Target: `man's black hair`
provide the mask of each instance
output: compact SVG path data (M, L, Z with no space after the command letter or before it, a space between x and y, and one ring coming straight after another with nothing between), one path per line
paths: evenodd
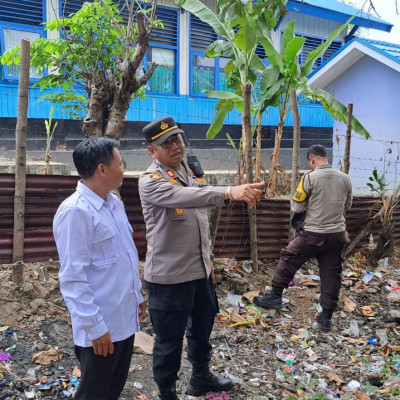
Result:
M307 154L307 160L308 160L310 155L313 155L327 158L327 152L326 148L322 145L316 144L318 145L313 145L308 149Z
M93 176L98 165L102 163L109 166L114 157L113 150L119 147L118 141L110 138L103 137L87 138L79 143L73 152L73 158L74 164L78 172L79 176L83 179L89 178Z

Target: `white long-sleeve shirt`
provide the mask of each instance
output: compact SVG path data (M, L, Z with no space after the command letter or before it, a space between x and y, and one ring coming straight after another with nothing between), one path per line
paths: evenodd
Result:
M141 291L141 283L138 270L138 253L132 237L133 232L121 200L116 195L108 193L106 201L81 182L78 182L76 191L60 205L53 222L53 230L61 265L59 275L61 291L71 315L74 344L83 347L92 347L92 340L100 337L109 331L113 342L124 340L139 330L138 305L144 301Z

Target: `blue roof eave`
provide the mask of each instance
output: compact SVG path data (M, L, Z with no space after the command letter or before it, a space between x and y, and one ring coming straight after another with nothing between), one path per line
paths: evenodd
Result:
M347 22L351 17L355 15L357 11L353 14L346 12L337 11L330 9L323 8L300 1L293 0L289 0L286 6L286 10L317 17L325 19L337 21L343 23ZM360 15L355 16L351 23L351 24L372 29L388 32L392 29L393 25L364 12L360 11Z
M316 74L326 66L333 59L340 53L342 53L347 47L351 46L354 42L358 42L378 53L399 64L400 64L400 59L386 52L367 40L357 37L355 37L339 49L326 60L318 67L309 74L307 78L309 79Z

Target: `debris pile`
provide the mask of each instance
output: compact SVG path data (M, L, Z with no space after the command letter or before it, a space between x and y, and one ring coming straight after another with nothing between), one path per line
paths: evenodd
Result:
M232 378L236 388L228 393L211 393L199 399L205 400L324 399L399 399L400 393L400 257L380 260L377 266L371 266L360 253L346 261L343 269L341 297L339 307L333 318L333 332L325 333L318 331L316 321L320 283L317 265L313 262L306 264L296 275L289 288L284 293L284 307L280 310L267 310L253 305L254 296L267 294L276 262L260 264L258 274L253 273L250 261L239 262L229 259L215 259L215 275L220 306L211 338L212 349L212 368L216 374ZM0 395L0 400L49 399L72 398L79 384L80 372L74 352L69 315L59 290L57 277L58 265L52 262L25 265L24 282L19 288L12 282L11 266L0 266ZM128 381L120 399L156 399L157 389L152 377L151 356L153 331L147 316L136 341ZM178 384L178 393L181 399L196 399L186 394L186 386L191 376L191 367L184 351Z

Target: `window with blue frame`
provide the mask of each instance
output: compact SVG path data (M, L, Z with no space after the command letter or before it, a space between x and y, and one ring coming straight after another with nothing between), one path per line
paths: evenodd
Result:
M305 63L305 62L309 53L317 48L321 44L327 40L324 38L298 33L295 35L306 38L299 60L301 66ZM328 48L322 57L319 57L314 64L313 69L317 68L339 49L343 45L342 41L338 40L334 40Z
M190 13L190 72L189 76L190 84L190 95L199 96L205 96L203 90L227 90L226 85L226 78L224 72L225 65L229 62L228 58L219 57L209 58L204 57L205 51L214 41L218 39L218 36L210 26L202 21L194 15Z
M147 92L161 94L174 94L178 93L178 82L177 78L178 74L177 61L178 57L179 35L178 26L179 28L179 9L158 6L156 12L156 18L163 22L163 28L154 28L151 35L150 47L147 51L144 61L147 69L153 62L158 65L147 85Z
M179 42L179 9L157 6L156 19L161 20L164 28L158 27L153 29L150 44L143 61L142 68L147 69L153 62L158 65L147 84L147 92L158 94L174 94L178 93L178 73L177 66ZM67 16L78 11L84 2L84 0L63 0L61 15ZM114 3L119 5L122 17L127 21L128 15L125 5L125 0L115 0ZM147 7L150 5L144 2L142 7Z
M202 21L192 14L190 14L190 94L196 96L204 96L203 90L228 90L224 68L231 59L224 57L220 57L208 58L204 57L205 51L214 41L219 39L219 37L210 26ZM264 49L261 45L257 45L256 54L267 63ZM259 90L259 83L257 86L257 90Z
M21 38L26 38L33 42L34 40L45 36L45 32L41 24L45 19L45 0L0 0L0 32L1 54L2 54L20 44ZM13 80L18 79L19 75L19 67L14 65L4 65L2 68L2 79ZM31 79L38 79L42 77L41 73L31 67L30 74Z

